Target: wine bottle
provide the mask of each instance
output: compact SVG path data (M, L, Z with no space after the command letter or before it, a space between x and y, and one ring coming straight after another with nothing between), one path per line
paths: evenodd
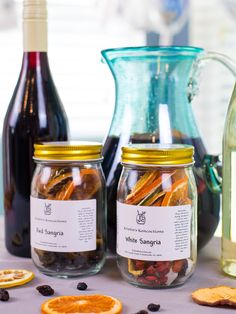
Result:
M231 98L226 118L225 125L223 140L223 169L222 192L222 238L221 261L221 266L223 271L227 274L236 277L236 84Z
M23 33L24 43L23 62L20 76L18 81L5 117L3 129L3 173L5 222L5 241L7 250L11 253L17 256L30 257L30 193L31 181L35 166L32 158L33 154L33 144L38 142L47 141L65 141L68 137L67 119L51 75L49 65L47 53L47 13L46 0L24 0L23 21Z

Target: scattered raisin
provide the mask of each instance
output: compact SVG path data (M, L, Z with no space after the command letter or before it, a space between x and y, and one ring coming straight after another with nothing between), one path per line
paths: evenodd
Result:
M7 290L2 288L0 288L0 301L8 301L9 299L9 294Z
M53 289L48 285L44 285L40 286L36 287L36 288L39 292L41 294L44 296L50 296L54 294L54 289Z
M136 313L137 314L148 314L148 312L146 310L142 310Z
M148 310L152 312L156 312L159 311L160 307L160 304L156 304L152 303L150 304L149 304L147 308L148 308Z
M86 290L88 286L87 285L85 282L79 282L77 286L78 291L79 290L83 290L82 291Z

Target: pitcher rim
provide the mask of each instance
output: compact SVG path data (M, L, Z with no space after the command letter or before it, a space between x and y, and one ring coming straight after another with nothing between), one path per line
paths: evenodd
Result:
M193 56L204 51L204 49L199 47L191 46L132 46L128 47L112 48L105 49L101 51L102 56L107 59L109 53L113 54L112 55L112 59L124 56L126 57L133 56L138 57L139 55L137 54L133 54L136 52L140 52L140 57L143 56L142 52L149 53L147 52L153 53L157 52L156 56L175 56L180 55ZM166 53L170 51L170 54Z

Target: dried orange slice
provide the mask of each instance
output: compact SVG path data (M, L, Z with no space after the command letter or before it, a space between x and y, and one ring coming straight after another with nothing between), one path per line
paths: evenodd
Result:
M162 206L172 206L183 205L188 197L188 178L186 177L183 178L175 182L172 186L172 187L171 191L167 192L162 202Z
M128 259L128 272L132 274L132 275L136 277L142 275L144 271L144 269L142 270L135 270L135 268L131 259Z
M45 189L45 193L48 194L54 194L59 191L60 191L61 187L65 185L69 180L72 180L72 173L68 172L70 173L64 173L57 176L50 180L47 184Z
M159 173L160 172L154 171L150 171L152 172L146 172L137 182L132 189L131 192L132 195L136 194L146 186L152 183L153 181Z
M158 202L159 199L163 199L161 198L165 195L165 191L160 191L162 192L156 193L154 191L154 193L150 195L137 205L147 206L149 206L153 205Z
M74 188L74 182L72 181L68 181L63 189L57 193L56 198L58 200L66 200L70 199L72 192L73 194Z
M122 310L122 306L121 302L117 299L113 297L102 295L81 295L77 296L63 296L50 299L41 305L42 314L68 314L66 313L80 314L84 313L91 314L99 313L100 314L120 314Z
M226 305L236 307L236 288L232 288L227 286L214 286L216 287L206 288L202 288L197 290L192 293L192 300L201 305L215 306Z
M155 179L152 183L146 186L144 185L143 189L142 189L136 194L132 194L128 195L125 201L126 204L130 204L135 205L140 203L140 201L145 200L152 194L157 192L158 193L161 188L163 184L168 182L175 172L175 171L161 175Z
M30 281L34 278L34 273L30 271L26 270L18 269L7 269L3 270L0 270L0 288L8 288L16 286L22 285Z

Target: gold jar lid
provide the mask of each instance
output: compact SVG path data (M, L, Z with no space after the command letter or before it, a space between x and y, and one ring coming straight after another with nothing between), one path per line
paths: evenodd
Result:
M45 161L49 160L60 161L77 161L98 160L102 160L102 144L95 142L86 142L80 141L82 142L45 142L34 145L34 159L39 160Z
M122 148L122 162L127 164L148 165L161 165L166 166L177 165L181 165L192 164L194 161L193 155L194 153L194 147L190 145L172 144L132 144Z

